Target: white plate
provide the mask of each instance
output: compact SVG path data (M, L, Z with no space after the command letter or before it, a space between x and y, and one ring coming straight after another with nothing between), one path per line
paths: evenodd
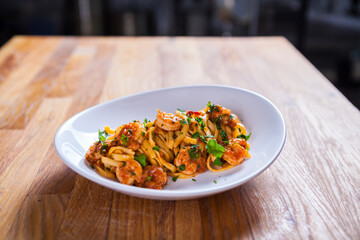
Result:
M74 116L64 123L58 130L55 137L55 145L57 152L66 165L82 176L103 186L128 195L151 199L174 200L197 198L219 193L237 187L253 178L265 170L278 156L285 142L286 132L284 120L280 112L270 101L256 93L243 89L233 87L212 85L202 85L171 88L151 91L121 98L94 106ZM146 118L154 120L157 112L156 108L172 113L178 108L188 110L199 110L204 108L208 101L221 105L232 110L243 122L249 133L252 132L249 142L251 146L250 152L252 157L241 164L225 172L215 173L208 171L195 177L196 181L179 179L174 183L169 176L168 184L161 190L155 190L125 185L102 177L86 163L84 156L90 145L97 140L97 131L108 125L113 129L125 123L135 120L142 121Z

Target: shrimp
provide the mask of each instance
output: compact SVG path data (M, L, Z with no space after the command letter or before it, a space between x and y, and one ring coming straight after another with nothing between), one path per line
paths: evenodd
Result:
M178 117L171 113L167 113L163 112L158 109L157 110L158 112L157 117L155 121L155 125L159 128L160 128L166 131L175 131L180 129L181 128L181 124L180 121L183 120L179 117Z
M101 159L101 150L102 144L99 142L95 142L88 150L86 154L85 159L91 164L96 162Z
M221 157L231 165L237 165L242 163L245 158L246 154L246 146L247 144L245 140L243 139L236 138L230 140L228 145L225 146L225 151Z
M219 105L211 105L210 109L209 110L209 116L211 120L215 120L216 121L218 120L223 124L233 128L239 122L238 118L235 114L231 114L231 110L228 109Z
M166 184L168 179L166 174L161 167L155 166L145 166L143 174L140 180L136 185L140 186L153 189L162 189L162 187Z
M190 146L185 148L180 150L177 156L174 161L174 163L178 168L178 170L185 174L189 175L194 174L197 170L198 166L197 159L191 159L189 153L191 150Z
M133 160L129 160L129 161L124 162L124 166L118 167L116 170L116 176L120 183L126 184L128 185L132 185L135 181L139 181L140 177L141 178L143 171L142 167L141 166L138 161Z
M135 151L139 148L140 145L144 138L142 133L146 131L145 130L142 124L138 121L135 122L132 122L124 125L124 126L119 133L114 139L114 140L108 143L110 147L118 145L123 145Z

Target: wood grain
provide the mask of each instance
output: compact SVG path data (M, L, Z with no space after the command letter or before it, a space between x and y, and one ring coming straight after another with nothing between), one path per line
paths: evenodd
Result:
M254 38L140 38L132 37L112 38L88 37L35 37L16 36L0 48L0 239L360 239L360 178L359 111L286 40L280 37ZM217 195L196 200L178 201L159 201L135 198L106 189L83 178L64 165L56 153L52 142L56 129L69 117L95 104L128 95L153 89L193 84L223 84L241 87L260 93L276 104L284 116L288 131L286 144L281 154L271 167L258 177L239 187Z

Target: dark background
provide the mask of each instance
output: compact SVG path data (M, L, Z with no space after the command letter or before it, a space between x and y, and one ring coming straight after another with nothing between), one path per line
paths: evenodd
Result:
M54 0L0 0L0 46L17 34L46 35L89 35L174 36L267 36L280 35L284 36L290 41L356 106L360 109L360 0L209 0Z

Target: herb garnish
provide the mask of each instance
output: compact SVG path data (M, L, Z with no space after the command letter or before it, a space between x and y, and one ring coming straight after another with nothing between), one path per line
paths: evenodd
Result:
M145 154L141 154L137 156L134 156L134 159L138 162L139 162L142 167L145 167L146 165L146 156Z
M190 126L191 124L191 117L187 117L187 121Z
M242 138L246 140L244 141L248 141L252 133L251 133L247 135L243 135L243 134L237 136L237 138Z
M218 166L222 166L222 162L221 162L220 158L216 158L213 162L214 165Z
M192 181L196 182L196 179L192 179Z
M159 151L159 147L157 146L155 146L154 145L153 150Z
M206 146L207 151L210 155L211 154L217 158L221 158L224 152L225 152L225 148L217 143L215 139L210 139L212 140L209 140Z
M129 139L129 137L123 134L122 133L121 139L121 143L122 141L123 145L126 145Z
M178 174L178 176L174 176L172 179L173 182L176 182L179 176Z
M147 127L148 120L149 119L145 118L143 124L146 130L148 130L148 125Z
M108 146L106 142L105 142L108 136L107 132L105 131L100 131L98 128L98 133L99 141L102 145L100 149L101 154L102 153L106 152L107 148L107 146Z
M195 117L195 120L200 124L201 130L204 130L205 124L202 118L198 117Z
M153 177L147 176L146 182L149 182L152 178Z
M182 171L186 170L185 169L185 164L183 164L179 166L179 170Z
M197 147L200 145L193 145L193 147L192 145L188 151L188 153L191 159L197 159L198 157L198 151Z
M96 168L92 165L89 166L93 169Z
M225 140L227 139L227 135L225 131L223 130L220 131L220 135L224 141Z

